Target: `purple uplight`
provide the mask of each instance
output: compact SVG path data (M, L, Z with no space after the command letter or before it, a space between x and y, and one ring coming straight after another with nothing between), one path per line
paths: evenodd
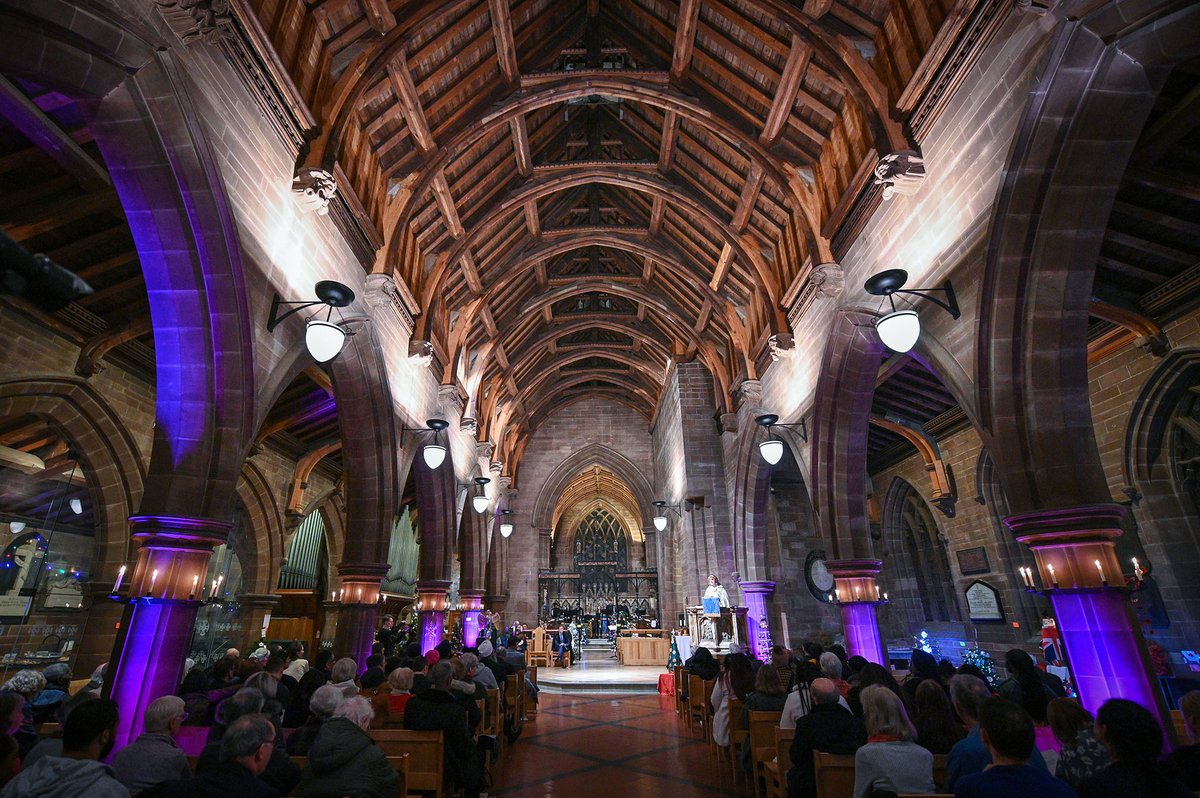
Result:
M863 656L868 661L888 667L888 661L879 631L874 604L866 602L844 602L839 605L848 654Z
M424 611L420 612L421 620L421 649L423 654L433 650L443 638L444 613L440 611Z
M462 613L463 631L463 645L466 647L473 647L477 644L480 628L481 610L464 610Z
M766 600L774 592L775 582L742 582L740 585L747 608L747 635L751 656L765 662L769 657L768 637L760 627L760 623L767 618L769 622L766 604Z

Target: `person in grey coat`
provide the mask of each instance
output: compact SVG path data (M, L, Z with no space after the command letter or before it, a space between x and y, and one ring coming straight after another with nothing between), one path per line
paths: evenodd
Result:
M360 695L344 699L334 711L334 717L323 724L309 752L306 766L295 794L307 798L340 798L349 794L359 798L391 798L396 795L400 782L398 773L391 768L382 749L376 746L367 731L374 714L369 702Z
M45 756L33 766L23 771L7 784L0 794L1 798L77 798L82 795L91 798L129 798L130 793L112 774L111 768L101 762L112 750L118 718L117 703L107 699L96 699L81 705L70 714L64 726L62 756Z
M133 793L140 793L163 782L191 777L185 752L177 745L175 738L187 716L184 701L176 696L163 696L152 702L144 712L144 732L130 744L116 753L111 763L117 779Z

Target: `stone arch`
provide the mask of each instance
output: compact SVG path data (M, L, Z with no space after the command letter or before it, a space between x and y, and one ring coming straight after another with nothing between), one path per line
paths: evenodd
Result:
M1200 382L1200 346L1174 349L1148 377L1132 407L1126 433L1124 473L1135 498L1133 509L1143 543L1165 603L1169 607L1172 626L1180 625L1179 637L1190 645L1200 639L1200 567L1200 508L1173 467L1169 442L1173 433L1172 417L1182 401Z
M651 485L635 464L623 455L604 445L593 443L578 450L563 460L548 477L535 500L532 513L532 525L538 529L550 530L554 528L554 513L559 499L567 485L587 466L598 464L621 478L632 491L638 502L642 514L641 521L646 528L652 526L654 494Z
M995 471L995 464L987 447L980 449L976 470L977 495L975 501L987 508L994 536L1000 551L1004 556L1006 564L1016 567L1024 566L1036 570L1036 562L1029 548L1017 541L1002 521L1011 514L1003 488ZM1038 629L1043 611L1038 600L1023 587L1012 574L1013 568L1009 566L1006 581L1011 589L1009 593L1016 598L1011 603L1020 615L1019 619L1025 629Z
M884 500L882 518L883 553L889 566L888 582L894 585L889 615L893 620L898 610L919 626L927 622L955 622L964 620L949 559L948 540L933 510L925 499L911 483L897 476L890 483Z
M256 594L273 593L277 585L287 537L284 514L275 491L260 467L252 461L246 461L237 485L237 495L244 509L242 517L247 557L242 561L245 591Z

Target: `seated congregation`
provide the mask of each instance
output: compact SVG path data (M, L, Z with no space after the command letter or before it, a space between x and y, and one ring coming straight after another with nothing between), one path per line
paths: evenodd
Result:
M100 680L89 681L77 690L50 682L57 672L20 671L0 688L0 715L8 724L0 738L0 795L4 798L127 798L274 798L278 796L392 798L414 795L479 797L502 748L515 742L525 715L536 716L536 668L525 668L524 656L483 640L476 649L454 650L448 640L422 655L418 643L400 644L398 652L385 656L379 645L362 668L352 659L321 650L309 666L302 644L260 649L244 659L232 648L210 668L189 668L176 695L160 696L145 707L141 736L114 752L120 710L116 702L100 696Z
M1109 699L1094 716L1068 695L1060 679L1037 668L1029 654L1017 648L1008 652L1005 663L1008 676L993 689L980 669L968 663L958 667L915 649L909 673L898 682L891 670L857 656L847 657L844 648L807 642L795 651L776 645L765 663L735 651L719 659L702 647L675 672L676 710L689 730L703 735L718 758L728 762L735 782L757 798L892 798L914 795L953 795L959 798L1190 798L1200 791L1200 690L1187 694L1173 714L1181 744L1171 751L1155 715L1132 700Z

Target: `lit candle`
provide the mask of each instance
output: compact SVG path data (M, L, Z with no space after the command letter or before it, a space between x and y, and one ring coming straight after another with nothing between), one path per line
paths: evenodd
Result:
M149 590L147 591L147 595L151 595L153 593L158 573L158 569L154 569L152 573Z
M1056 576L1055 570L1053 565L1048 563L1047 565L1047 569L1051 579L1052 584L1054 588L1059 588L1059 583Z
M880 590L878 585L877 583L873 586L875 587L876 597L877 601L880 597Z
M344 593L344 589L339 589L338 594L338 599L340 602L342 598Z
M885 592L881 595L883 595L883 599L884 601L888 601L888 596L887 592Z
M1134 574L1136 579L1140 582L1144 581L1144 570L1140 568L1140 566L1137 558L1133 556L1132 561L1134 568Z
M211 584L209 596L210 599L215 599L217 590L217 581L214 579Z
M1094 561L1095 565L1099 574L1100 579L1103 585L1107 586L1107 581L1106 577L1101 561L1098 559Z
M860 600L861 596L860 589L857 585L854 589L855 597L856 601Z
M834 594L835 596L835 600L839 602L840 602L840 589L835 588Z
M113 588L112 593L117 594L121 584L125 575L127 567L123 564L119 569Z
M362 598L362 587L358 587L356 594L356 601L361 604Z
M199 581L199 575L194 575L192 583L191 590L189 596L189 600L194 600L196 595L197 590Z
M216 581L217 591L219 592L223 584L224 575L219 575Z

